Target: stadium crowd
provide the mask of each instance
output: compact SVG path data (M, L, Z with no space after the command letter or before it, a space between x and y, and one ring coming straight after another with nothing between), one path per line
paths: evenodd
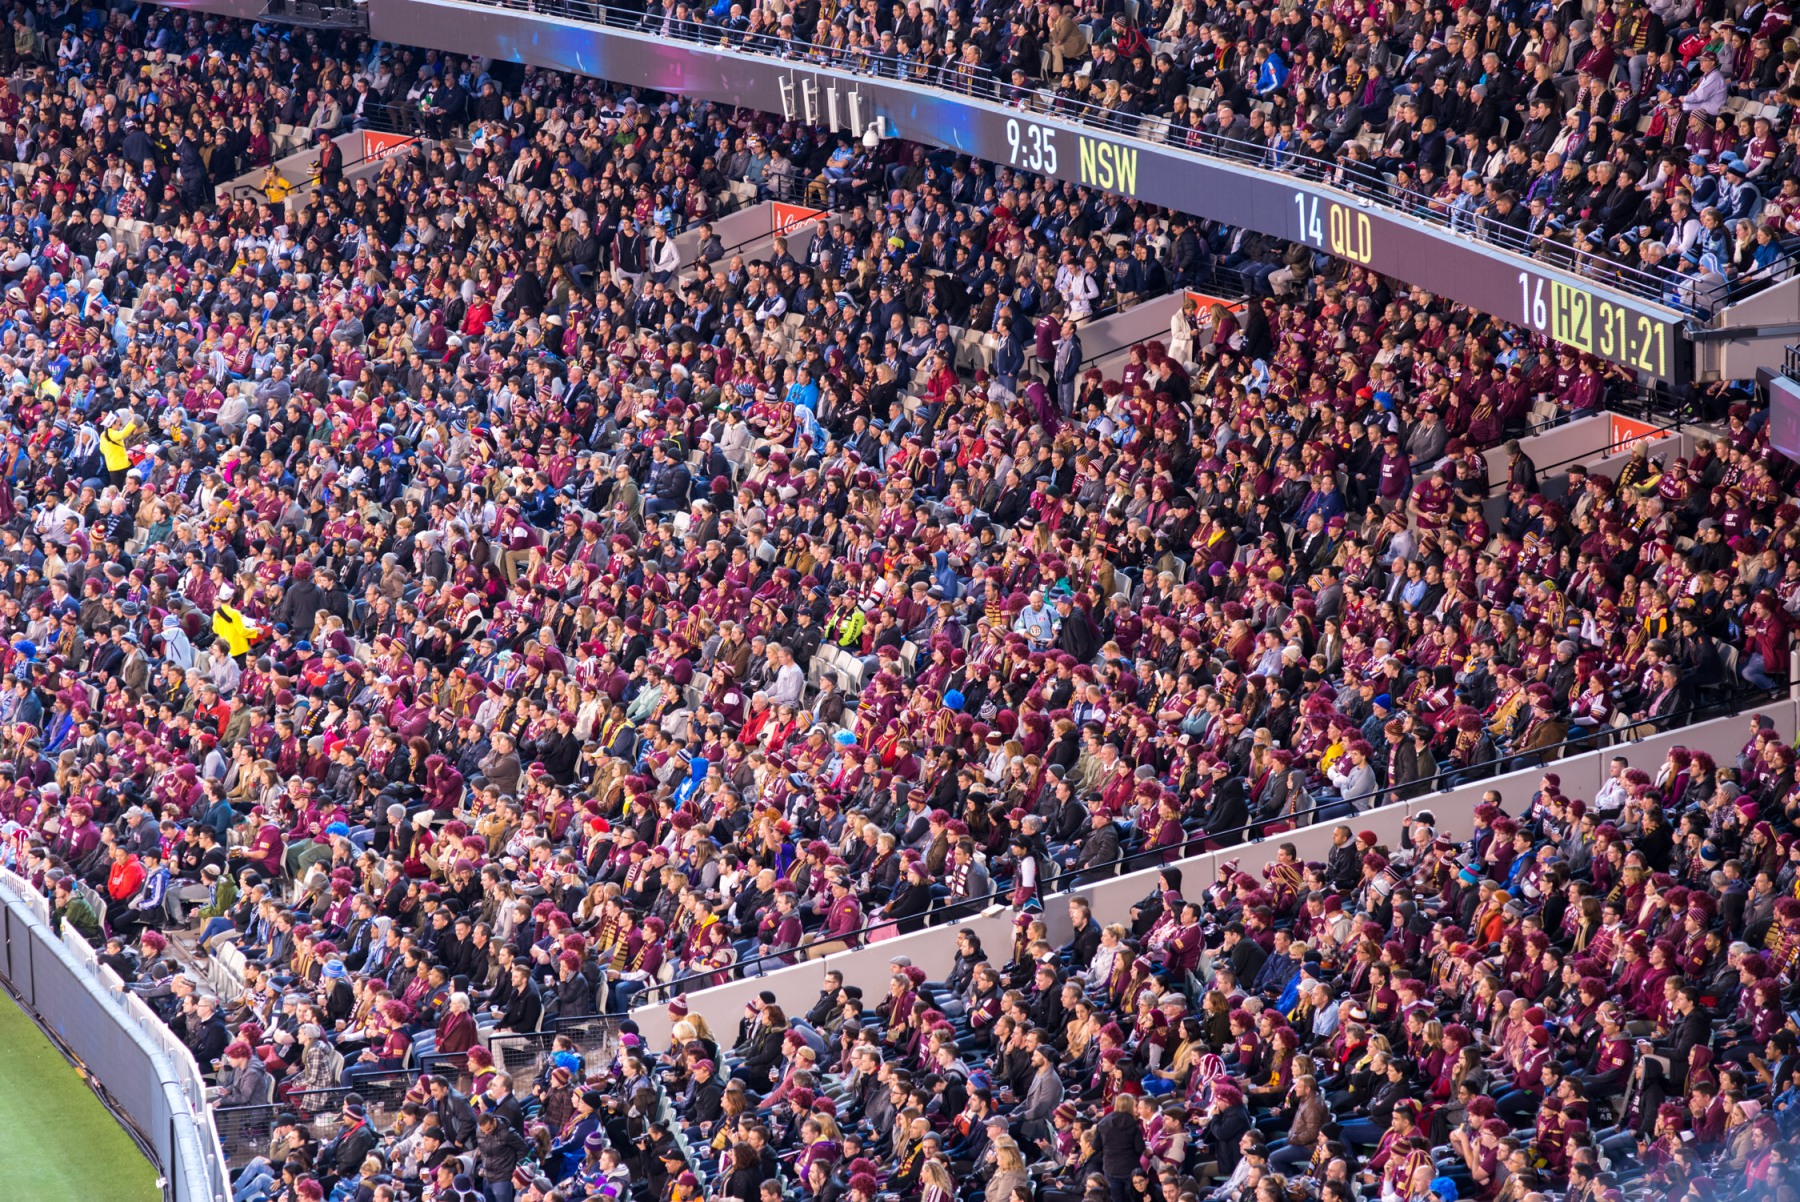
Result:
M1418 0L1367 5L1207 4L1197 0L963 5L689 2L607 4L609 20L673 36L933 84L1339 185L1470 235L1547 258L1700 313L1788 274L1800 231L1800 186L1792 182L1800 136L1790 119L1797 93L1792 13L1782 2L1700 6L1688 0L1620 0L1584 5L1434 5ZM535 10L538 0L502 0Z
M756 1199L1074 1202L1609 1198L1620 1189L1676 1199L1789 1196L1796 1050L1785 994L1800 955L1793 750L1759 727L1734 764L1685 753L1617 773L1602 797L1564 798L1554 759L1784 685L1800 591L1800 506L1747 388L1697 389L1720 430L1687 459L1637 458L1546 496L1518 436L1536 404L1579 415L1634 384L1620 372L1359 268L1109 196L902 146L867 147L767 118L435 54L170 11L9 7L2 177L0 595L5 856L163 1012L218 1083L221 1111L267 1105L268 1147L237 1181L238 1199ZM946 981L899 963L887 998L828 987L804 1017L764 1002L716 1034L687 998L705 985L972 912L993 901L1019 913L1015 946L964 952ZM1089 914L1068 887L1318 821L1343 820L1332 855L1184 882L1174 866L1130 915ZM488 1041L666 998L681 1022L667 1050L626 1032L608 1064L564 1039L530 1080L497 1069ZM1491 799L1462 845L1420 820L1390 849L1353 818L1381 802L1544 764L1539 792ZM401 105L431 134L362 175L322 149L316 184L272 172L282 126L332 134ZM1239 282L1246 304L1186 303L1163 338L1089 364L1082 330L1152 295ZM830 209L747 262L704 227L728 205L777 195ZM187 966L233 944L243 993L222 1000ZM394 1114L357 1089L429 1063ZM1070 906L1076 936L1052 947L1035 914ZM263 192L215 205L212 188L249 171Z

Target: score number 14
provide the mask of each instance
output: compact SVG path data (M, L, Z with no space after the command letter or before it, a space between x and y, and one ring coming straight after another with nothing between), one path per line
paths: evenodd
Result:
M1297 190L1293 197L1299 221L1299 241L1338 257L1366 266L1374 256L1374 238L1373 225L1369 216L1346 205L1327 200L1325 204L1325 219L1321 222L1319 197Z

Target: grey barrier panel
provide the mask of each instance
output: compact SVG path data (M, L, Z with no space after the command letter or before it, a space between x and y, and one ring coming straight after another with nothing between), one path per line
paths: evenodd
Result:
M205 1100L205 1085L195 1061L141 1000L125 991L118 977L97 964L93 951L74 932L59 940L49 924L47 904L26 881L9 871L0 870L0 932L5 936L0 965L7 984L49 1033L69 1049L148 1142L162 1175L165 1194L175 1202L227 1202L231 1195L224 1161Z

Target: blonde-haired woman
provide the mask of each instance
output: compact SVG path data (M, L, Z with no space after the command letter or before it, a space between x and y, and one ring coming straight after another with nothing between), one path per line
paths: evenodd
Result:
M692 1029L692 1038L704 1043L716 1045L718 1041L704 1015L696 1011L689 1013L683 1022Z
M948 1163L936 1157L924 1160L920 1175L921 1190L920 1194L921 1202L955 1202L955 1185Z
M261 805L278 786L274 763L266 759L259 759L254 762L249 771L241 775L236 789L227 795L236 807L240 802L245 807Z
M576 919L579 924L585 927L599 921L602 909L607 901L620 891L616 883L597 882L590 887L577 907Z
M298 1041L302 1050L293 1074L282 1093L296 1105L311 1108L311 1104L305 1095L338 1088L337 1058L331 1045L325 1041L322 1028L314 1023L302 1023L298 1030Z
M984 1202L1009 1202L1014 1189L1027 1184L1028 1179L1022 1154L1016 1142L1010 1139L1003 1139L995 1144L995 1170L984 1192Z

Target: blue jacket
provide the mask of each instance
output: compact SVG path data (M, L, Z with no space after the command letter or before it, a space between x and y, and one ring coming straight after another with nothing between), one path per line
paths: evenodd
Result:
M961 579L949 564L949 556L947 552L939 551L934 553L934 563L933 582L943 589L945 600L955 601L960 598L962 591Z
M996 351L994 365L994 374L1002 381L1011 386L1017 379L1024 366L1024 350L1017 338L1007 338Z
M1282 87L1288 75L1288 68L1278 54L1270 53L1259 66L1256 87L1257 94L1266 96Z
M130 908L141 911L154 911L162 908L170 879L168 867L159 864L156 870L148 875L137 896L130 901Z
M1303 527L1311 515L1316 512L1326 521L1345 512L1344 501L1335 487L1321 493L1316 490L1309 492L1298 511L1295 524Z
M1725 222L1730 223L1750 218L1759 210L1761 198L1756 185L1746 182L1735 186L1728 181L1719 188L1716 203Z

